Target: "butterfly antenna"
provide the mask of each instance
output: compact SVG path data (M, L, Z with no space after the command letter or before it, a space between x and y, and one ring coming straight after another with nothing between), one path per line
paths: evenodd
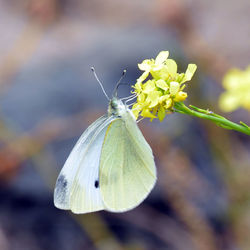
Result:
M91 67L91 71L92 71L97 81L101 87L102 90L107 99L110 101L110 99L107 94L101 82L97 76L95 71L94 67Z
M121 77L117 83L113 92L113 96L117 97L117 91L120 84L126 73L126 69L125 71L124 69Z

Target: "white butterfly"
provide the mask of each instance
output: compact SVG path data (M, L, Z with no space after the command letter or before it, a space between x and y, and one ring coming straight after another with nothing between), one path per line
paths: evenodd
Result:
M58 177L55 188L54 195L54 203L57 208L64 209L68 209L77 214L105 210L115 212L122 212L127 211L139 205L148 195L154 186L156 181L156 169L151 148L146 141L138 127L134 117L127 105L123 103L120 99L113 97L110 101L107 114L101 117L88 127L77 142L65 163Z

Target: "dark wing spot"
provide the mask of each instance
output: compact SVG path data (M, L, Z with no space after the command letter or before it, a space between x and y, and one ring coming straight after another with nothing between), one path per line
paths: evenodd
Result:
M57 185L61 188L66 188L67 184L67 180L65 179L64 175L60 175L57 181Z
M57 179L55 191L55 198L62 204L66 203L65 202L66 197L67 183L68 185L67 180L64 175L60 175L58 179Z
M94 184L96 189L97 188L99 187L99 181L97 179Z

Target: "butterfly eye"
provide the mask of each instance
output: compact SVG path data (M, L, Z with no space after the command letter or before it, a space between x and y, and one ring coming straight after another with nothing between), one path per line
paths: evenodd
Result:
M117 109L118 104L117 106L117 100L116 99L112 99L110 103L111 108L113 109Z

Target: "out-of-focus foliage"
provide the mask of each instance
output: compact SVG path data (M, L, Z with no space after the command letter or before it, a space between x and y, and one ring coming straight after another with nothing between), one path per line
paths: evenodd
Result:
M0 0L0 189L0 250L34 249L38 250L127 249L230 250L249 250L250 222L249 218L250 180L249 138L217 127L205 121L176 115L170 116L163 123L142 121L139 125L152 148L156 159L158 174L157 185L146 201L137 208L129 212L120 214L103 212L74 216L70 213L53 207L53 190L56 178L64 162L77 139L86 127L107 110L107 103L89 68L94 66L107 92L111 93L123 70L128 69L124 83L134 83L141 73L135 66L145 58L154 58L159 51L168 50L176 61L180 72L185 72L187 63L194 62L199 68L192 80L192 91L185 90L190 94L187 101L203 108L209 107L216 112L222 77L231 67L245 68L249 62L248 24L249 20L249 1L242 0L236 1L231 0L214 2L193 0L121 1L44 0L8 1ZM243 110L239 110L230 115L229 120L250 122L249 113ZM129 94L132 89L124 85L119 88L118 96L123 97ZM242 39L232 39L232 29L234 36Z

